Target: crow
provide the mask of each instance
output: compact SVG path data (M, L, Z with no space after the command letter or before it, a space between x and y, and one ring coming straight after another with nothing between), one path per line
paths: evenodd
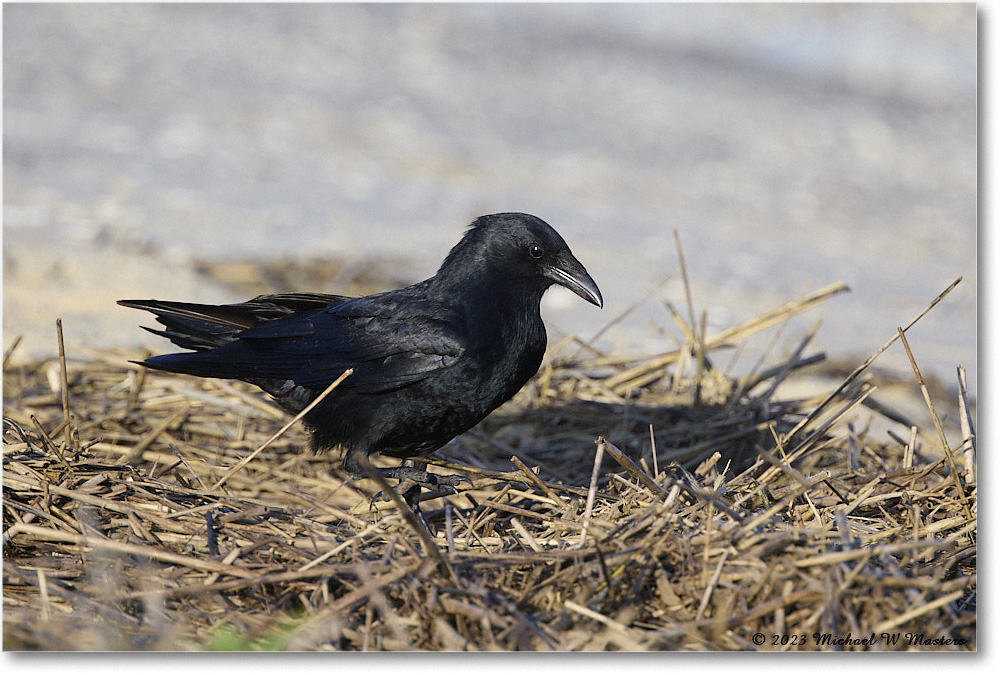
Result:
M476 219L433 276L407 287L359 298L306 292L262 295L240 304L212 305L152 300L120 300L118 304L152 312L164 329L145 328L189 352L154 356L140 363L150 368L202 377L237 379L259 386L290 414L298 414L349 367L354 372L304 416L303 421L311 431L313 451L342 450L344 469L355 479L367 476L358 455L380 454L418 462L379 472L417 489L442 484L454 487L462 477L429 474L421 460L469 429L510 398L538 371L546 346L546 330L540 315L540 299L551 284L564 286L595 306L604 307L599 288L553 227L535 216L521 213L497 213Z

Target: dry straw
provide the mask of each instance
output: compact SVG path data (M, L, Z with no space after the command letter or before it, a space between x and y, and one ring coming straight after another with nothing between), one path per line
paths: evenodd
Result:
M527 388L483 423L446 448L432 469L461 472L475 481L455 494L430 495L421 505L429 530L398 500L369 505L377 484L343 478L334 457L310 455L306 435L297 425L275 435L286 418L249 386L147 372L128 361L136 353L90 352L4 370L4 649L589 650L970 650L976 648L976 539L975 426L960 372L961 442L947 441L944 431L902 428L882 439L854 429L858 418L882 418L863 364L829 395L815 401L780 398L781 385L824 357L805 354L812 330L782 362L739 379L726 378L712 363L713 353L820 303L845 288L837 283L714 336L670 308L685 340L677 351L650 356L606 355L575 339L562 342ZM940 405L923 389L932 418Z

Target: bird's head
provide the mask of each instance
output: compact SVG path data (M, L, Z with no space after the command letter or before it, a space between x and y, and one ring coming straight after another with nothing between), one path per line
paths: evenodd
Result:
M522 213L500 213L478 217L460 243L455 246L443 264L439 273L470 265L474 266L504 284L537 291L538 296L553 283L566 287L582 298L599 307L603 307L603 300L599 288L583 266L575 257L562 237L549 224L534 216Z

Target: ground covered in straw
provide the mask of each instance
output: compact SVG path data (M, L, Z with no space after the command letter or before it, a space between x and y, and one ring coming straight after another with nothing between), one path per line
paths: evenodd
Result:
M927 401L961 420L961 441L949 441L943 429L913 425L881 404L863 364L816 399L782 398L783 385L823 360L809 349L809 334L782 362L736 380L713 366L714 351L783 320L844 289L836 284L728 331L709 337L674 312L684 343L674 352L650 356L609 356L573 339L555 345L538 375L515 399L441 451L433 470L469 476L457 494L427 495L421 506L423 522L396 500L370 502L379 485L343 479L336 457L310 455L306 435L296 424L267 444L289 419L250 386L145 371L128 361L141 353L86 353L4 369L3 586L5 649L201 650L210 649L356 650L976 650L976 494L974 417L965 398ZM876 419L896 431L870 433Z

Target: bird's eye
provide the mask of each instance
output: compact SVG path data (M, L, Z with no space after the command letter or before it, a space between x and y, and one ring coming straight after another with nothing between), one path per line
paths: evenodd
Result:
M543 247L537 243L530 243L528 249L529 255L533 258L538 259L543 256L545 251Z

